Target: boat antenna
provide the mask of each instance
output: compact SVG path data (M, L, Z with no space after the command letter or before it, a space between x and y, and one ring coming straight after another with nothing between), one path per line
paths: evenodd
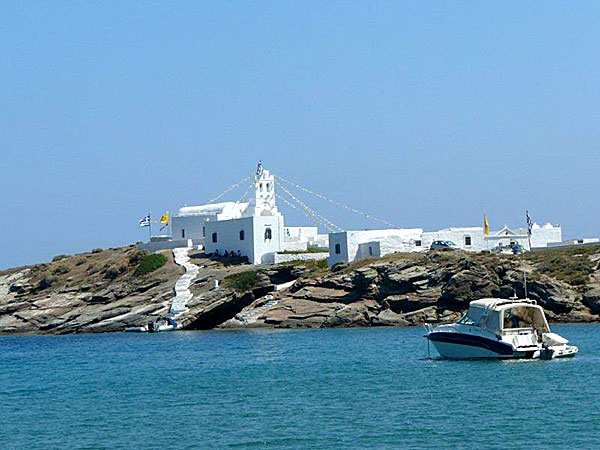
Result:
M524 290L525 298L526 299L528 298L527 285L527 279L526 272L523 255L521 255L521 261L523 273Z

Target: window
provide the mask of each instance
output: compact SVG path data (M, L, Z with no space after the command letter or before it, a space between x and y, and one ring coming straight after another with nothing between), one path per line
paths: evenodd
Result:
M268 192L269 188L269 183L266 183L266 189Z
M271 240L272 238L272 233L271 228L267 228L265 229L264 238L266 240Z
M369 246L369 255L372 256L373 255L372 248L373 247Z
M474 325L475 323L475 321L466 314L458 321L459 324L468 325Z
M205 237L205 226L203 226L202 229L202 237Z
M239 238L242 242L245 238L245 232L244 230L240 230L239 234Z
M472 242L471 244L471 237L469 236L465 236L464 240L465 242L465 246L471 246Z
M340 254L341 252L341 248L339 243L337 244L335 244L335 254Z
M415 242L415 246L419 247L422 246L422 241L420 240L416 240Z
M181 229L181 238L185 238L185 229Z
M215 232L213 233L212 234L212 242L215 243L218 241L217 237L217 233Z

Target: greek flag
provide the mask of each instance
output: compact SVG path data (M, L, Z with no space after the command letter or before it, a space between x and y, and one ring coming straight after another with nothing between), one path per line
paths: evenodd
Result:
M150 226L150 215L148 215L143 218L139 220L139 227L145 227Z
M528 211L526 209L526 218L528 230L528 236L531 236L532 232L533 222L529 215Z
M256 174L257 176L261 176L263 172L263 169L262 162L260 159L256 170Z

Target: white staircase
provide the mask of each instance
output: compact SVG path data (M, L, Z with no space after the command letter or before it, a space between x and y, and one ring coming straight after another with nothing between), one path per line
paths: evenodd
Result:
M173 253L176 264L183 266L186 270L185 274L181 276L175 285L175 296L171 305L170 312L171 317L175 317L187 311L187 304L193 295L190 291L189 288L192 282L198 274L199 270L198 266L190 262L190 259L188 255L190 247L182 247L173 249Z
M264 311L268 310L277 304L279 300L275 300L272 295L265 296L266 303L259 307L248 311L242 312L236 315L236 317L240 322L247 323L251 323L255 322L258 318Z

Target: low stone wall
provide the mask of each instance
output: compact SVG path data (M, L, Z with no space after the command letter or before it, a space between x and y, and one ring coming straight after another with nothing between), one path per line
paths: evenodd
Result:
M321 260L325 259L330 256L328 252L323 252L321 253L311 253L289 254L275 253L273 262L277 264L282 263L301 260L299 261Z
M158 241L144 243L137 246L141 250L145 250L149 252L154 252L159 250L172 249L182 247L190 247L190 243L195 246L199 244L201 240L183 239L178 240Z
M300 242L288 241L284 241L283 246L284 246L284 250L295 251L306 251L307 249L307 243L306 241Z

